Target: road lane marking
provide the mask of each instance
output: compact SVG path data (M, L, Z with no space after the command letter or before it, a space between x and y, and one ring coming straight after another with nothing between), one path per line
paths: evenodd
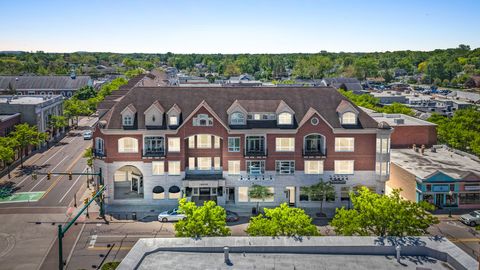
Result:
M43 180L47 178L47 176L45 176L41 178L29 191L30 192L34 190L32 189L35 189L41 182ZM67 156L66 156L51 170L55 170L63 161L69 157ZM42 199L45 195L45 193L43 197L42 195Z
M57 177L57 178L54 183L50 186L42 197L41 199L42 199L57 185L59 181L63 176L64 175ZM65 171L70 171L73 166L82 158L83 154L83 152L81 152L78 156L70 165Z
M81 236L83 232L86 225L86 223L83 223L83 224L80 231L77 236L75 241L69 254L66 261L66 267L67 267L69 262L70 262L72 256L75 248L76 247Z
M76 179L74 183L71 186L66 192L63 196L59 201L58 203L61 203L72 189L76 184L78 181L83 175L79 175ZM83 173L88 169L86 168L81 172Z
M89 247L88 247L89 249L94 247L96 242L97 236L98 235L93 235L90 237L91 239L89 243Z
M88 250L97 251L102 251L109 250L112 248L110 247L91 247L93 248L88 248ZM120 247L114 247L113 250L127 250L127 251L132 249L134 247L132 246L124 246Z

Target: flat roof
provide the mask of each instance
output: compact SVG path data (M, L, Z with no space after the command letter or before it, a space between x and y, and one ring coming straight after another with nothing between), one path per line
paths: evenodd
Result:
M436 124L423 120L408 115L402 114L391 114L374 112L370 111L371 112L367 112L374 120L380 123L381 122L385 122L389 124L389 125L393 127L398 126L436 126Z
M182 269L415 269L420 265L432 269L478 269L478 262L472 257L444 237L398 237L321 236L319 237L214 237L192 238L149 238L139 239L119 265L117 270L144 269L167 269L171 270ZM408 256L402 256L400 263L395 260L396 246L400 246L404 252L408 252ZM229 248L228 263L225 263L224 247Z
M423 155L419 152L416 152L412 149L392 149L390 157L391 162L399 166L417 177L424 179L439 171L444 173L454 178L459 179L470 172L480 175L480 161L468 154L442 146L438 147L434 146L437 152L432 152L432 148L426 149Z
M19 113L16 113L12 114L0 114L0 122L2 122L8 120L17 116L21 114Z
M59 97L63 97L61 95L41 96L25 96L19 95L21 96L15 96L15 99L10 96L0 96L0 103L4 103L6 104L8 100L10 104L16 104L33 105L40 104L54 99Z

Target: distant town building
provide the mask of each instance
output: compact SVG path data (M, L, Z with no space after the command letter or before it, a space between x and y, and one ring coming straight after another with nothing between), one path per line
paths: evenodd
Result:
M36 126L40 132L45 132L49 130L49 123L52 116L63 115L63 97L58 95L45 96L31 95L26 95L18 96L14 95L6 96L0 96L0 114L13 114L20 113L21 117L21 122Z
M262 86L262 82L258 80L257 80L252 76L248 74L241 74L243 75L232 77L231 77L222 84L225 86L245 86L249 87Z
M360 91L364 90L360 82L357 78L351 78L340 77L336 78L325 78L321 80L322 85L325 86L329 86L333 87L337 89L342 89L350 91Z
M0 114L0 137L7 136L10 132L14 130L15 125L20 123L21 121L21 117L20 113L13 113L11 114Z
M401 188L403 197L412 201L426 201L439 207L466 208L480 208L480 159L466 153L448 148L445 146L437 146L430 148L423 148L417 145L415 148L403 149L392 149L391 154L390 179L386 183L386 189L387 193L394 188Z
M381 92L369 92L371 93L369 94L378 99L380 104L384 105L388 105L394 103L400 103L404 104L407 103L407 99L405 95L404 96L401 92L395 91L383 91Z
M0 94L5 95L5 94L28 95L36 95L47 96L60 95L65 97L69 97L73 96L74 92L79 89L86 86L93 86L93 80L88 76L77 76L73 74L70 76L0 76Z

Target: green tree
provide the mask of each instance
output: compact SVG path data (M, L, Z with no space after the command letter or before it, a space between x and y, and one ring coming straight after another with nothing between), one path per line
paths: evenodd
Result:
M192 237L196 238L210 236L226 236L230 235L230 230L226 225L226 213L225 209L219 206L218 207L214 201L205 201L203 206L196 206L194 202L189 202L183 197L179 202L179 212L185 214L186 218L177 222L174 227L175 227L176 237Z
M18 142L12 137L6 136L8 137L0 137L0 160L3 164L3 168L8 166L8 177L11 178L10 171L10 165L12 161L13 163L15 156L15 148L18 147Z
M414 115L414 111L412 109L405 105L397 102L395 102L390 105L385 106L378 109L378 111L386 113L396 114L401 113L399 114L404 114L412 116Z
M97 96L97 93L93 87L89 86L85 86L75 91L74 97L80 100L86 100Z
M368 77L372 77L377 76L378 70L378 63L375 59L371 58L361 58L354 62L355 73L358 79L366 80L367 78Z
M262 186L260 185L254 184L249 188L248 193L249 198L252 199L260 200L263 202L267 199L273 196L273 193L271 192L269 187ZM257 201L256 212L259 212L259 201Z
M11 134L13 138L17 141L21 159L21 166L23 169L23 157L25 153L29 146L38 146L42 144L47 138L46 133L38 132L37 127L28 125L27 123L22 123L24 124L19 124L15 126L15 130Z
M59 130L64 128L68 126L68 121L66 117L61 115L55 115L51 117L48 124L49 124L49 127L53 129L55 133Z
M400 195L400 190L393 190L391 195L383 195L372 192L364 186L358 192L358 194L350 193L353 209L348 210L343 207L336 210L336 215L330 224L334 227L336 233L340 235L344 235L348 236L355 235L365 236L372 235L384 237L387 236L414 236L426 234L429 227L434 224L438 223L438 219L428 212L434 209L434 206L423 201L419 203L413 202L403 199Z
M79 116L85 115L89 115L93 112L92 111L89 107L87 102L79 100L75 98L71 98L69 99L64 101L64 115L68 117L68 119L75 118L76 125L78 123Z
M251 236L288 236L292 237L311 236L316 236L320 235L316 226L312 223L312 219L305 213L303 209L297 208L292 208L287 205L287 203L282 203L280 206L272 209L265 208L265 215L261 214L255 217L252 217L246 231Z
M335 196L335 187L329 182L325 182L321 179L320 182L311 186L301 187L302 191L307 194L310 198L315 198L315 199L320 201L320 212L322 215L323 211L323 202L328 199L333 198L334 200Z

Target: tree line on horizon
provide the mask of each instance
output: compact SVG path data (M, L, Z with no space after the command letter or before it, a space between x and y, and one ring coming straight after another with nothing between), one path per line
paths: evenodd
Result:
M382 79L387 83L393 81L396 75L400 74L409 76L409 83L417 83L434 84L439 86L462 87L469 87L469 80L471 76L480 75L480 48L472 49L467 45L462 44L455 48L426 51L404 51L361 53L349 53L345 52L335 53L323 51L311 54L303 53L269 54L176 54L172 53L156 54L137 53L127 54L100 52L53 53L35 52L0 53L0 75L20 75L24 74L39 75L68 75L73 70L78 75L100 76L101 72L96 67L100 65L109 68L109 72L123 74L128 71L140 68L148 70L165 65L171 66L193 75L204 76L212 80L218 77L229 77L247 73L252 75L259 80L280 82L287 77L299 79L320 79L326 77L355 77L361 80L368 78L375 78Z

